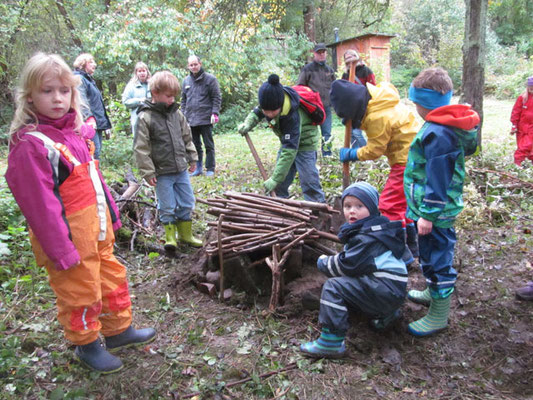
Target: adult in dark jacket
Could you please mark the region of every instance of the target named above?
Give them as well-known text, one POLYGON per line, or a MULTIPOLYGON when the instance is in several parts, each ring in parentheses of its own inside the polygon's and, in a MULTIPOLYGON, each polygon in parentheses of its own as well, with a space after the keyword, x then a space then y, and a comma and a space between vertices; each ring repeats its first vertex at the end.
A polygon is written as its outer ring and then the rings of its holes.
POLYGON ((188 58, 188 68, 191 74, 184 79, 182 87, 181 106, 184 114, 191 128, 193 140, 198 156, 197 168, 190 176, 202 175, 203 154, 202 139, 206 149, 206 160, 205 164, 206 172, 206 176, 213 176, 215 169, 215 149, 212 131, 213 125, 218 122, 221 103, 221 95, 218 82, 215 76, 204 71, 199 57, 193 55, 188 58))
POLYGON ((319 175, 316 165, 316 150, 318 146, 319 136, 317 128, 300 105, 299 95, 293 88, 280 85, 279 76, 272 74, 260 88, 258 92, 259 106, 249 113, 245 120, 238 128, 240 134, 244 135, 251 131, 264 117, 280 140, 281 146, 272 176, 263 183, 267 192, 275 191, 276 195, 283 198, 289 197, 288 189, 298 171, 301 189, 305 200, 325 203, 325 197, 321 187, 319 175))
POLYGON ((335 78, 335 73, 333 69, 326 64, 327 53, 327 49, 324 43, 318 43, 313 50, 313 61, 305 65, 302 69, 296 84, 308 86, 316 92, 319 92, 326 114, 326 118, 324 122, 320 127, 322 136, 322 152, 323 156, 331 156, 331 132, 332 120, 330 96, 331 85, 335 78))
POLYGON ((84 104, 82 104, 82 112, 85 122, 95 127, 96 133, 92 140, 95 145, 94 159, 99 159, 102 145, 102 138, 104 133, 106 137, 109 137, 111 132, 111 123, 106 110, 101 92, 98 88, 95 81, 92 76, 96 69, 97 65, 92 55, 87 53, 83 53, 76 58, 73 65, 75 70, 74 74, 80 76, 81 80, 81 84, 78 88, 84 104))

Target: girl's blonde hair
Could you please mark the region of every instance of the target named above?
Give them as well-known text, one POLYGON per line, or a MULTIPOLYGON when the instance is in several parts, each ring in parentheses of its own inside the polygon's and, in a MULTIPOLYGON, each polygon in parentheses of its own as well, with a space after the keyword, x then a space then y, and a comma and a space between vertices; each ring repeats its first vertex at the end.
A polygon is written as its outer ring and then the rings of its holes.
POLYGON ((140 61, 136 63, 130 82, 137 82, 138 80, 137 75, 137 71, 142 68, 147 70, 147 79, 148 81, 151 77, 152 76, 150 71, 147 65, 143 62, 140 61))
POLYGON ((88 62, 92 60, 94 60, 94 58, 91 54, 87 53, 81 53, 75 60, 72 66, 76 69, 85 71, 85 67, 88 62))
POLYGON ((78 131, 84 121, 80 109, 81 100, 79 92, 77 88, 81 82, 79 77, 73 74, 70 68, 60 56, 55 54, 47 54, 39 52, 30 58, 24 67, 20 76, 19 85, 16 90, 15 97, 16 108, 13 120, 10 127, 10 134, 13 135, 23 127, 28 126, 33 130, 39 122, 33 103, 28 103, 28 98, 31 94, 33 90, 39 89, 43 81, 45 75, 51 73, 58 77, 62 83, 71 88, 72 90, 70 106, 76 113, 75 127, 78 131))

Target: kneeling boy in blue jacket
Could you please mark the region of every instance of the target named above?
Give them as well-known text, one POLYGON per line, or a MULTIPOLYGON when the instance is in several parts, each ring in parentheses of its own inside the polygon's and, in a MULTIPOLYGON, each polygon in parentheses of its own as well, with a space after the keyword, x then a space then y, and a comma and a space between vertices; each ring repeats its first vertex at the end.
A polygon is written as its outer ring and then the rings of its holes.
POLYGON ((322 255, 317 262, 318 269, 331 278, 326 281, 322 290, 320 304, 319 321, 322 326, 322 331, 319 339, 301 345, 300 350, 308 355, 315 357, 339 358, 344 356, 345 350, 344 340, 348 326, 348 310, 361 312, 371 317, 371 325, 378 330, 385 329, 400 316, 400 307, 404 302, 407 286, 407 272, 405 264, 401 259, 405 248, 404 235, 401 221, 390 222, 388 218, 381 216, 378 207, 379 196, 377 190, 371 185, 365 182, 357 182, 345 189, 342 195, 343 212, 347 222, 341 226, 338 236, 344 246, 344 250, 333 256, 322 255))

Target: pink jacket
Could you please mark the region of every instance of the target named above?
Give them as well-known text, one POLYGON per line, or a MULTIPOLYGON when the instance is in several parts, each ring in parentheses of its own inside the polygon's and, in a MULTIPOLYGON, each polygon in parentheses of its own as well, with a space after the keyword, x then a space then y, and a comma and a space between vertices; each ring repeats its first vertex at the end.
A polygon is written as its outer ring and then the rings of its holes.
MULTIPOLYGON (((71 110, 62 118, 55 121, 39 115, 39 123, 35 129, 24 128, 14 135, 8 158, 8 168, 5 176, 9 187, 29 225, 47 256, 55 263, 58 270, 65 270, 76 264, 81 259, 70 237, 70 228, 65 215, 65 211, 58 192, 59 183, 64 181, 73 170, 73 165, 61 155, 57 177, 48 158, 48 152, 40 139, 24 133, 31 131, 37 131, 41 132, 56 142, 65 144, 77 160, 82 164, 91 160, 85 139, 94 136, 94 131, 89 125, 82 125, 81 135, 74 131, 74 126, 76 114, 71 110)), ((113 229, 117 230, 121 225, 118 209, 99 170, 100 178, 102 182, 113 224, 113 229)))

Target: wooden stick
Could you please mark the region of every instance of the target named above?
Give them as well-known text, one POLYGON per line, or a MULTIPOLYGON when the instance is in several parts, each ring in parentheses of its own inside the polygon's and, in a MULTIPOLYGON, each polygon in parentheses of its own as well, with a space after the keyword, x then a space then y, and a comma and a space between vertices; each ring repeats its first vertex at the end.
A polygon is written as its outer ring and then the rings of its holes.
POLYGON ((336 250, 329 248, 328 247, 321 244, 321 243, 314 241, 309 244, 313 247, 314 247, 320 251, 324 254, 330 255, 334 255, 337 253, 336 250))
POLYGON ((282 252, 286 252, 290 249, 295 245, 306 237, 313 233, 315 230, 316 229, 312 228, 305 233, 301 235, 296 238, 291 242, 285 246, 281 249, 282 252))
POLYGON ((276 309, 278 304, 280 289, 280 267, 279 263, 280 255, 280 248, 279 244, 275 244, 272 249, 272 259, 268 258, 266 260, 267 264, 271 270, 272 274, 272 285, 270 301, 269 306, 269 311, 273 313, 276 309))
MULTIPOLYGON (((274 231, 268 233, 260 236, 259 240, 264 240, 274 236, 276 236, 284 233, 301 227, 305 225, 305 223, 302 223, 304 222, 293 225, 274 231)), ((249 244, 249 242, 247 239, 247 244, 249 244)))
POLYGON ((312 212, 309 210, 307 210, 300 207, 292 207, 285 203, 280 203, 277 198, 267 198, 251 196, 246 196, 245 194, 241 194, 236 192, 226 191, 225 196, 247 202, 250 202, 262 205, 270 205, 277 208, 281 207, 286 210, 290 210, 296 212, 309 214, 312 212))
MULTIPOLYGON (((264 181, 268 180, 268 176, 259 156, 251 139, 248 134, 247 132, 244 136, 252 154, 255 160, 261 175, 264 181)), ((270 194, 272 197, 276 197, 276 195, 275 191, 271 191, 270 194)))
POLYGON ((271 206, 251 203, 243 201, 237 200, 228 200, 228 206, 230 207, 233 205, 244 207, 249 210, 250 208, 267 211, 268 212, 272 212, 276 214, 286 215, 306 221, 310 221, 310 217, 300 212, 295 211, 287 209, 282 206, 271 206))
MULTIPOLYGON (((347 119, 345 127, 344 148, 351 148, 351 141, 352 121, 351 119, 347 119)), ((343 190, 350 185, 350 175, 349 162, 347 161, 343 163, 343 190)), ((350 66, 349 77, 349 82, 353 82, 355 77, 355 62, 352 62, 350 66)))
MULTIPOLYGON (((316 209, 336 214, 340 214, 340 211, 334 209, 329 205, 325 203, 318 203, 309 201, 301 200, 297 200, 281 198, 277 197, 274 201, 298 207, 308 207, 306 208, 316 209)), ((265 196, 260 194, 252 193, 241 193, 242 195, 251 196, 249 197, 268 198, 265 196)))
POLYGON ((222 244, 222 231, 221 226, 224 219, 224 214, 221 214, 218 221, 218 227, 217 231, 218 239, 218 246, 219 268, 220 272, 219 285, 220 289, 219 296, 220 301, 224 301, 224 264, 222 244))

